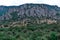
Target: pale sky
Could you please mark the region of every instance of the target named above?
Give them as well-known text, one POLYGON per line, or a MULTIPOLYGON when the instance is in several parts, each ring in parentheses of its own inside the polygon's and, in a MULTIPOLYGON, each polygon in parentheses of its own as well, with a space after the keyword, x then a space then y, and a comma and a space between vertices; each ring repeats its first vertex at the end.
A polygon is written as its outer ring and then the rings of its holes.
POLYGON ((4 5, 8 6, 13 5, 19 5, 27 3, 36 3, 43 4, 41 3, 45 4, 54 5, 60 6, 60 0, 0 0, 0 5, 4 5))

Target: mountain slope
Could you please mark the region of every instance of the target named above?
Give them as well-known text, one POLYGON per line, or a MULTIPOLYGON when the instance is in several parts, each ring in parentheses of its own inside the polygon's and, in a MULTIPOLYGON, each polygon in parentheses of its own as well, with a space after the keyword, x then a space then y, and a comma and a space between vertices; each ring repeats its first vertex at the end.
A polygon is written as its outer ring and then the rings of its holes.
POLYGON ((16 6, 0 6, 0 40, 60 40, 60 7, 56 6, 53 6, 45 4, 22 4, 24 5, 16 6))
POLYGON ((31 19, 35 19, 33 20, 38 19, 47 19, 60 20, 60 7, 56 6, 49 5, 45 4, 22 4, 24 5, 16 6, 0 6, 0 21, 9 20, 18 21, 18 20, 31 19))

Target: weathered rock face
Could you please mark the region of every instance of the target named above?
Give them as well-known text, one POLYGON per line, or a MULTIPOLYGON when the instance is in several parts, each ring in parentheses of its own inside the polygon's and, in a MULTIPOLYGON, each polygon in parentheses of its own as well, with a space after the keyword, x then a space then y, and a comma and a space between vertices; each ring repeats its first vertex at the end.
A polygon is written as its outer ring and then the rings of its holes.
POLYGON ((0 13, 1 17, 0 15, 0 21, 5 20, 18 20, 27 19, 25 18, 30 19, 55 19, 53 20, 57 19, 55 20, 60 20, 60 7, 47 5, 48 4, 22 4, 24 5, 16 6, 0 6, 0 13))

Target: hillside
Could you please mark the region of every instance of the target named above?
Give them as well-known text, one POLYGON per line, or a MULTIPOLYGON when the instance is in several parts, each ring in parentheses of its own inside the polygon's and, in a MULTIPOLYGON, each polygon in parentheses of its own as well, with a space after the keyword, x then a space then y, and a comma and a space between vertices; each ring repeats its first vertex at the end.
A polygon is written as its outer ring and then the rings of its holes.
POLYGON ((18 6, 0 6, 0 40, 60 40, 60 7, 59 7, 55 5, 41 4, 34 4, 30 3, 32 4, 25 4, 18 6))
POLYGON ((3 20, 8 20, 13 19, 11 20, 15 19, 13 20, 19 20, 28 18, 28 19, 32 18, 39 19, 49 19, 60 20, 60 7, 56 6, 51 5, 53 6, 45 4, 22 4, 24 5, 16 6, 0 6, 0 18, 1 22, 3 20))

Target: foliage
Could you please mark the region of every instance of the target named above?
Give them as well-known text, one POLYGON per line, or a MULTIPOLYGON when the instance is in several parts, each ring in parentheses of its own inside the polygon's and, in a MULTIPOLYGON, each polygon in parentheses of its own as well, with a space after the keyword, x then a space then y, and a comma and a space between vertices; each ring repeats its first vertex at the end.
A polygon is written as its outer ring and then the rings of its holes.
POLYGON ((18 16, 18 13, 17 15, 18 12, 12 12, 11 15, 13 20, 17 20, 18 16))
POLYGON ((6 28, 8 27, 0 28, 0 40, 56 40, 57 38, 56 34, 60 33, 59 32, 58 29, 59 31, 59 27, 60 25, 56 24, 49 24, 43 23, 45 24, 30 24, 26 26, 20 26, 10 27, 6 28), (48 38, 45 37, 48 36, 50 37, 49 38, 47 37, 48 38), (49 36, 49 35, 50 35, 51 36, 49 36))

